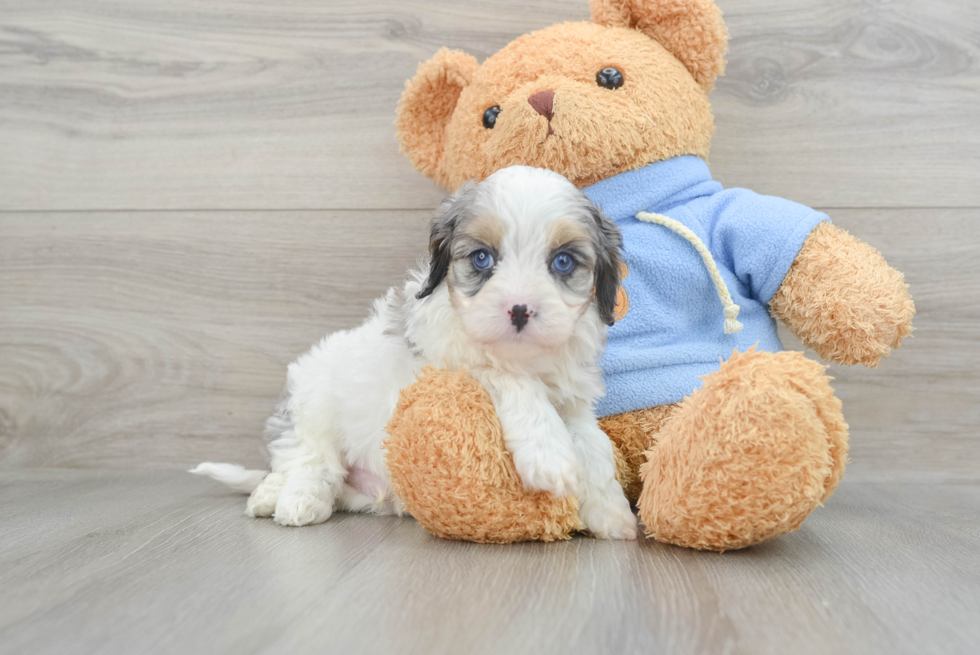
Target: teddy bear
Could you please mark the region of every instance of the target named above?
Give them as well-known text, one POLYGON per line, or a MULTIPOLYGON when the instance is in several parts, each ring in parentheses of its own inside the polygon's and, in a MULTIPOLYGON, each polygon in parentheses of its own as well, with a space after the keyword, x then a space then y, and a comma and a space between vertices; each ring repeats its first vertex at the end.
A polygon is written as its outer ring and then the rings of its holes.
MULTIPOLYGON (((832 224, 826 215, 791 201, 723 187, 713 180, 706 162, 715 125, 708 96, 725 67, 728 36, 719 8, 710 0, 590 0, 591 21, 560 23, 518 38, 481 64, 464 52, 444 48, 423 64, 406 86, 397 110, 397 134, 401 149, 417 170, 449 189, 515 164, 547 168, 566 176, 618 224, 623 236, 622 286, 601 362, 607 393, 597 406, 600 424, 616 448, 618 479, 636 505, 646 534, 664 543, 717 551, 744 548, 795 530, 837 487, 847 462, 848 428, 824 365, 782 347, 776 332, 777 319, 826 362, 874 367, 909 335, 915 308, 903 277, 874 248, 832 224)), ((504 447, 490 398, 465 371, 425 370, 402 395, 388 428, 387 461, 396 493, 424 527, 442 537, 484 542, 565 539, 580 528, 577 500, 523 487, 504 447)))

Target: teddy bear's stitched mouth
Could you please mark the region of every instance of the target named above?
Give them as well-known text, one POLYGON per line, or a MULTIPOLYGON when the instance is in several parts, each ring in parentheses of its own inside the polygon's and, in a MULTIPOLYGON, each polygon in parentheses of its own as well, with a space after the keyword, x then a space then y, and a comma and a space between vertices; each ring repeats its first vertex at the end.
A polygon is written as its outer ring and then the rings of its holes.
POLYGON ((539 146, 543 145, 553 136, 557 139, 563 139, 562 135, 556 133, 553 128, 552 124, 549 121, 548 127, 548 131, 544 138, 538 143, 539 146))

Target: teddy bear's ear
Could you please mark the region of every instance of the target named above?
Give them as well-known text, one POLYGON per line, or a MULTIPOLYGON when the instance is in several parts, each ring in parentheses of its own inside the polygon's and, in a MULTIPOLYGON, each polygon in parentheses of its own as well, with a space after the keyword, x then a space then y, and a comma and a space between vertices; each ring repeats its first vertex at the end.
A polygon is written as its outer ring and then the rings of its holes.
POLYGON ((720 10, 713 0, 590 0, 590 8, 593 22, 609 27, 626 27, 638 29, 661 44, 685 66, 700 86, 707 92, 711 92, 717 77, 724 73, 728 36, 720 10))
POLYGON ((420 65, 415 76, 407 82, 397 108, 396 127, 401 151, 406 154, 415 168, 429 177, 435 177, 442 156, 446 130, 461 92, 471 81, 480 65, 474 57, 461 51, 442 48, 429 60, 420 65))

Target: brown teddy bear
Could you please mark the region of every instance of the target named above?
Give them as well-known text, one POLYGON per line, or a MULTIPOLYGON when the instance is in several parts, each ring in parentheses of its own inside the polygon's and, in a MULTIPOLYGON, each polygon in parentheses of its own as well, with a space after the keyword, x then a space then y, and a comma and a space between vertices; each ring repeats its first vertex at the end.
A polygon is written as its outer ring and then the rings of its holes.
MULTIPOLYGON (((620 226, 624 240, 623 288, 602 363, 608 392, 598 408, 601 424, 617 448, 620 481, 637 505, 648 535, 665 542, 713 551, 740 548, 795 530, 836 488, 846 466, 847 427, 823 366, 796 352, 781 351, 773 319, 779 319, 826 361, 874 367, 910 333, 914 307, 902 277, 875 249, 829 223, 824 215, 790 201, 722 187, 712 180, 705 163, 714 127, 708 95, 725 65, 727 33, 719 10, 711 0, 591 0, 592 22, 558 24, 517 39, 480 65, 470 54, 444 49, 422 65, 407 85, 398 109, 397 124, 401 148, 418 170, 450 189, 515 163, 549 168, 570 178, 620 226)), ((503 445, 490 398, 466 372, 427 370, 403 395, 389 427, 387 460, 395 490, 413 515, 431 532, 445 537, 490 542, 566 538, 579 527, 575 500, 524 490, 503 445)))

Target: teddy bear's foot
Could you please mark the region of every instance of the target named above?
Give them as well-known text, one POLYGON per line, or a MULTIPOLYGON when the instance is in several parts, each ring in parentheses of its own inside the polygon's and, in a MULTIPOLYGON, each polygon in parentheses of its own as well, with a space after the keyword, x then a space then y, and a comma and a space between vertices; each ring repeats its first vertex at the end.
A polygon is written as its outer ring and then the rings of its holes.
POLYGON ((412 516, 428 531, 445 538, 481 542, 504 543, 531 540, 550 541, 569 538, 573 532, 582 529, 577 499, 573 497, 557 497, 547 492, 526 490, 504 445, 502 432, 490 395, 469 373, 426 368, 419 379, 401 392, 398 405, 387 428, 388 433, 386 462, 394 490, 412 516))
POLYGON ((830 496, 843 475, 847 449, 847 427, 823 366, 796 352, 769 353, 752 350, 735 354, 716 372, 706 377, 701 388, 683 401, 664 424, 640 471, 644 486, 639 501, 640 514, 648 534, 657 540, 694 548, 722 551, 746 547, 797 529, 810 512, 830 496))
POLYGON ((616 478, 630 501, 637 501, 641 493, 643 485, 639 472, 642 464, 646 462, 646 452, 655 445, 660 431, 665 423, 680 405, 676 403, 643 409, 603 418, 599 420, 599 425, 613 443, 616 462, 616 478))

